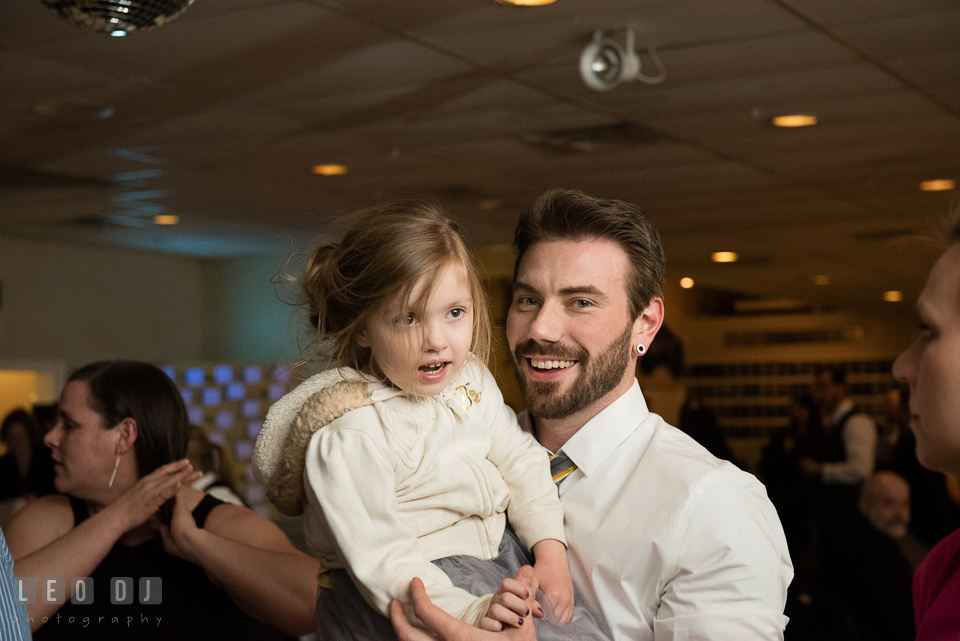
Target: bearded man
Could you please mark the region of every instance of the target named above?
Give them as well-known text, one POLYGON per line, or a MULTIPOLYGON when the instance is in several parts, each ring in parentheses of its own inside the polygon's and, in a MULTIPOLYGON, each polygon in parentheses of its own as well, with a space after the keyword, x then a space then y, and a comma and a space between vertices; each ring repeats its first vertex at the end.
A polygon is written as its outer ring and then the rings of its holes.
MULTIPOLYGON (((664 254, 657 230, 638 207, 621 201, 596 199, 576 191, 552 190, 540 197, 519 221, 514 240, 516 255, 512 303, 508 313, 507 336, 526 409, 518 420, 550 452, 564 514, 572 580, 589 604, 606 618, 616 640, 645 641, 656 639, 782 639, 787 619, 782 613, 793 571, 780 521, 761 484, 752 476, 715 457, 682 432, 648 410, 635 375, 637 362, 649 347, 663 321, 664 254)), ((462 627, 431 607, 420 588, 413 590, 417 614, 444 639, 483 639, 487 633, 462 627)), ((393 621, 402 641, 430 638, 407 625, 396 607, 393 621)), ((519 629, 502 635, 532 638, 533 629, 519 629)))

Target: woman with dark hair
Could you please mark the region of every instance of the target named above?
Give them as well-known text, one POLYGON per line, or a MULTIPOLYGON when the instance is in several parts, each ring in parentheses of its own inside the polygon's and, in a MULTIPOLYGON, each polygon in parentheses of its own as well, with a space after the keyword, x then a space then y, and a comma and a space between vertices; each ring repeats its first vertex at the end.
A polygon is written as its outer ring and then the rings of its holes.
POLYGON ((46 495, 55 492, 53 463, 49 452, 43 445, 40 427, 29 413, 19 408, 9 413, 0 425, 0 438, 7 447, 8 453, 0 458, 0 500, 21 496, 33 497, 46 495))
POLYGON ((276 638, 279 632, 257 622, 262 621, 295 636, 312 630, 317 563, 293 548, 284 534, 271 522, 242 507, 227 505, 188 486, 199 477, 185 458, 188 439, 187 415, 177 388, 160 369, 143 363, 116 361, 91 364, 72 374, 61 395, 59 423, 44 439, 54 454, 57 494, 34 501, 18 513, 5 532, 19 578, 32 577, 37 589, 26 584, 27 608, 35 638, 104 639, 145 639, 276 638), (49 577, 60 577, 62 582, 50 592, 49 577), (78 578, 92 577, 93 585, 79 583, 78 578), (124 592, 127 600, 114 604, 124 592))

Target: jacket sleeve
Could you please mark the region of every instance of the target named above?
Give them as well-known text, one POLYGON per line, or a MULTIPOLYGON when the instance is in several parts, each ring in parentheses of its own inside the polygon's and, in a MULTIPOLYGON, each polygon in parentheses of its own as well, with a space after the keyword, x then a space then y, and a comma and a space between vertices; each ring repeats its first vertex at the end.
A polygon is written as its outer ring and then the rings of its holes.
POLYGON ((505 403, 493 376, 484 365, 477 363, 478 377, 482 379, 481 408, 491 430, 491 447, 488 458, 498 469, 510 491, 509 519, 521 541, 530 549, 540 540, 555 539, 566 545, 563 521, 563 510, 550 472, 549 457, 545 449, 540 446, 532 436, 520 429, 514 412, 505 403))
MULTIPOLYGON (((454 586, 444 572, 428 561, 422 553, 416 535, 399 519, 394 467, 385 442, 377 442, 377 437, 359 429, 347 428, 333 429, 329 427, 314 434, 308 450, 305 479, 309 493, 314 495, 322 526, 331 536, 335 552, 365 599, 375 610, 387 617, 391 598, 409 602, 409 583, 416 576, 422 580, 433 603, 452 615, 475 626, 488 610, 491 594, 478 598, 454 586)), ((367 417, 377 420, 372 408, 367 417)))

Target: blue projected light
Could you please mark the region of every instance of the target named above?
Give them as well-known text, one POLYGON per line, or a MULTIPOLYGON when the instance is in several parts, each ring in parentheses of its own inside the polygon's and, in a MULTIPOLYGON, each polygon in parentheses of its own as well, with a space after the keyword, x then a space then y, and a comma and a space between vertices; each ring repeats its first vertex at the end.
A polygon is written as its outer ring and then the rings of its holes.
POLYGON ((205 380, 205 373, 203 368, 190 368, 185 371, 184 376, 185 383, 189 386, 199 386, 204 384, 205 380))
POLYGON ((245 394, 245 387, 243 383, 231 383, 226 388, 226 397, 230 400, 240 400, 244 398, 245 394))
POLYGON ((175 372, 175 368, 172 366, 166 366, 161 369, 171 380, 176 380, 175 372))
POLYGON ((215 431, 209 431, 207 435, 211 443, 217 444, 222 446, 226 444, 226 436, 223 432, 215 431))
POLYGON ((204 421, 204 409, 201 407, 190 407, 188 410, 188 418, 191 424, 196 425, 202 425, 204 421))
POLYGON ((262 371, 260 367, 256 366, 248 366, 244 368, 244 381, 247 383, 258 383, 262 382, 262 371))
POLYGON ((250 438, 255 438, 259 435, 262 430, 263 426, 263 421, 251 421, 247 423, 247 436, 250 438))
POLYGON ((255 399, 250 399, 243 402, 242 407, 243 416, 248 418, 255 417, 260 415, 260 401, 255 399))
POLYGON ((220 388, 204 388, 202 395, 202 401, 205 406, 213 406, 220 405, 222 400, 222 396, 220 388))
POLYGON ((213 372, 214 381, 219 384, 225 384, 231 382, 233 379, 233 371, 231 366, 227 365, 219 365, 214 367, 213 372))
POLYGON ((215 422, 218 427, 228 429, 232 427, 235 421, 235 417, 233 413, 225 410, 222 410, 217 413, 215 422))
POLYGON ((193 391, 188 389, 180 389, 181 396, 185 405, 189 406, 193 404, 193 391))

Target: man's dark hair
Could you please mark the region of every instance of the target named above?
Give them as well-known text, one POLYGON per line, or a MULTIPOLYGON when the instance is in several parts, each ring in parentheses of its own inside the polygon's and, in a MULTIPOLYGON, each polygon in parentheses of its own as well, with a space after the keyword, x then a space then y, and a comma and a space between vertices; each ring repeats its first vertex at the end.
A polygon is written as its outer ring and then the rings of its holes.
POLYGON ((513 275, 516 280, 521 260, 531 245, 541 241, 566 240, 576 241, 607 240, 616 243, 627 255, 630 271, 627 282, 627 293, 631 318, 638 317, 653 298, 662 296, 666 260, 659 234, 654 226, 640 208, 625 201, 598 199, 579 191, 554 188, 541 195, 520 218, 515 232, 514 249, 517 256, 513 275))

